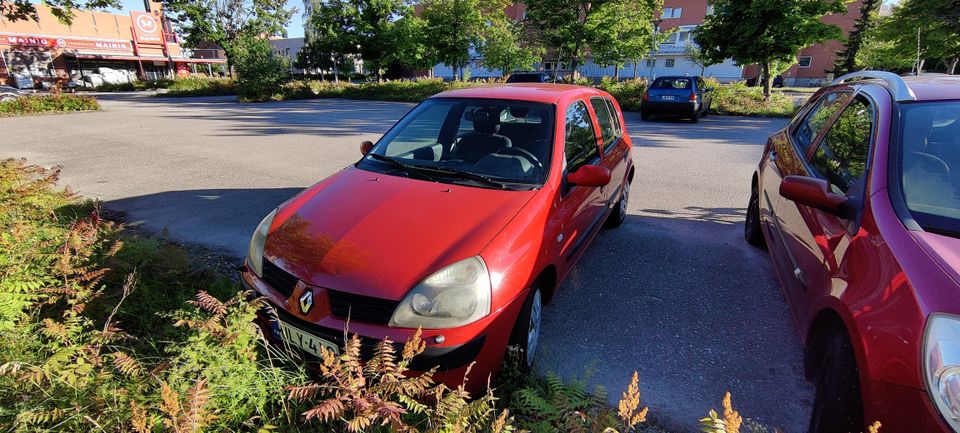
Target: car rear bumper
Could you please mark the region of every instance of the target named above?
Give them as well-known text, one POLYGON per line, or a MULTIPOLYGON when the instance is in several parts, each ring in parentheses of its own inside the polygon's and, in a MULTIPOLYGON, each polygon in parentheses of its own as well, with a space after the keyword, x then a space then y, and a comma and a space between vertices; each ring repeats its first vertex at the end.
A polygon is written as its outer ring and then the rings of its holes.
POLYGON ((691 115, 699 110, 700 106, 699 102, 693 101, 685 101, 681 102, 641 102, 641 110, 649 114, 670 114, 691 115))

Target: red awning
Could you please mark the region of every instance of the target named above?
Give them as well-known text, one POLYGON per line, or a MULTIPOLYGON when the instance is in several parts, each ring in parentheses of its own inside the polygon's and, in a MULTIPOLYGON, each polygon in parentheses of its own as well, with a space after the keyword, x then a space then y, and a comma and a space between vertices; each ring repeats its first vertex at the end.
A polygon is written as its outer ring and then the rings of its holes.
MULTIPOLYGON (((137 61, 150 62, 169 62, 172 60, 162 57, 138 56, 128 55, 94 54, 68 53, 63 54, 80 59, 105 60, 137 61)), ((226 63, 226 59, 204 59, 182 58, 175 58, 171 61, 179 63, 202 63, 221 64, 226 63)))

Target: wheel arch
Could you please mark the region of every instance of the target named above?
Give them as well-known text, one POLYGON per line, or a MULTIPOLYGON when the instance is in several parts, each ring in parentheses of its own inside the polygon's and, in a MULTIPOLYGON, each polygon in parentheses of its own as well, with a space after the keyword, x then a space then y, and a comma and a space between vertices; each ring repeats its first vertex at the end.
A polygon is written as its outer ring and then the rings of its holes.
MULTIPOLYGON (((804 342, 804 373, 807 378, 814 378, 819 373, 817 369, 820 364, 820 360, 824 353, 824 345, 834 335, 841 334, 847 339, 853 349, 858 369, 861 370, 861 363, 862 347, 859 340, 857 331, 851 327, 841 313, 832 307, 823 307, 814 317, 807 329, 804 342)), ((863 380, 863 372, 860 371, 861 381, 863 380)))
POLYGON ((542 292, 544 304, 549 304, 552 300, 557 288, 558 280, 557 268, 552 263, 540 271, 534 279, 531 286, 535 286, 540 288, 542 292))

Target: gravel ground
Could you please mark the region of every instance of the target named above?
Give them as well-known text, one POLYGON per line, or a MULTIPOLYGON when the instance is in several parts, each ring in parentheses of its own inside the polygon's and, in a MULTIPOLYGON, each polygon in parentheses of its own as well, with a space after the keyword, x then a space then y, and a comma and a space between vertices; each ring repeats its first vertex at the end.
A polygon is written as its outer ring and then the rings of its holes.
MULTIPOLYGON (((771 271, 768 255, 744 244, 740 233, 751 175, 766 136, 787 123, 781 119, 707 117, 696 125, 672 120, 641 122, 637 113, 627 113, 627 127, 634 140, 637 171, 627 223, 619 229, 601 232, 545 313, 544 336, 537 368, 570 377, 591 376, 590 383, 606 386, 612 399, 618 398, 634 370, 640 371, 643 396, 658 423, 681 431, 696 431, 696 422, 729 390, 743 415, 790 432, 804 432, 813 392, 802 378, 801 348, 782 295, 771 271)), ((105 209, 123 213, 129 223, 149 233, 166 233, 172 240, 201 247, 201 253, 240 261, 252 230, 263 215, 293 194, 358 159, 360 141, 377 138, 412 106, 408 104, 364 101, 320 100, 238 105, 229 98, 166 99, 140 94, 102 94, 103 112, 0 119, 0 157, 24 157, 33 163, 64 166, 62 180, 80 193, 103 200, 105 209)))

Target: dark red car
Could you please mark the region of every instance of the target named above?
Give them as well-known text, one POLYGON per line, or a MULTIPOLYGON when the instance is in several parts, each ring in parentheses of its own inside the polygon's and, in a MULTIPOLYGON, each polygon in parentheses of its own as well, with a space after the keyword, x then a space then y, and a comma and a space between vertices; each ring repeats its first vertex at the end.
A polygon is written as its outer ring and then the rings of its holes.
POLYGON ((809 432, 860 432, 867 422, 880 421, 886 433, 960 432, 960 178, 960 77, 899 77, 894 74, 870 71, 846 75, 816 93, 786 128, 769 138, 753 182, 745 228, 745 238, 758 246, 765 243, 806 347, 806 370, 817 386, 809 432))
POLYGON ((363 142, 361 160, 291 198, 263 219, 252 239, 241 280, 272 303, 278 316, 267 333, 315 357, 324 346, 335 351, 342 347, 345 326, 361 337, 366 354, 382 338, 404 343, 420 327, 428 349, 413 362, 415 371, 440 366, 440 379, 458 386, 472 361, 473 390, 486 386, 488 376, 496 372, 508 345, 520 346, 526 365, 532 365, 540 337, 540 313, 602 225, 617 226, 625 219, 630 182, 634 174, 630 142, 618 104, 609 94, 590 88, 563 85, 519 84, 450 91, 435 96, 416 106, 375 144, 363 142))

